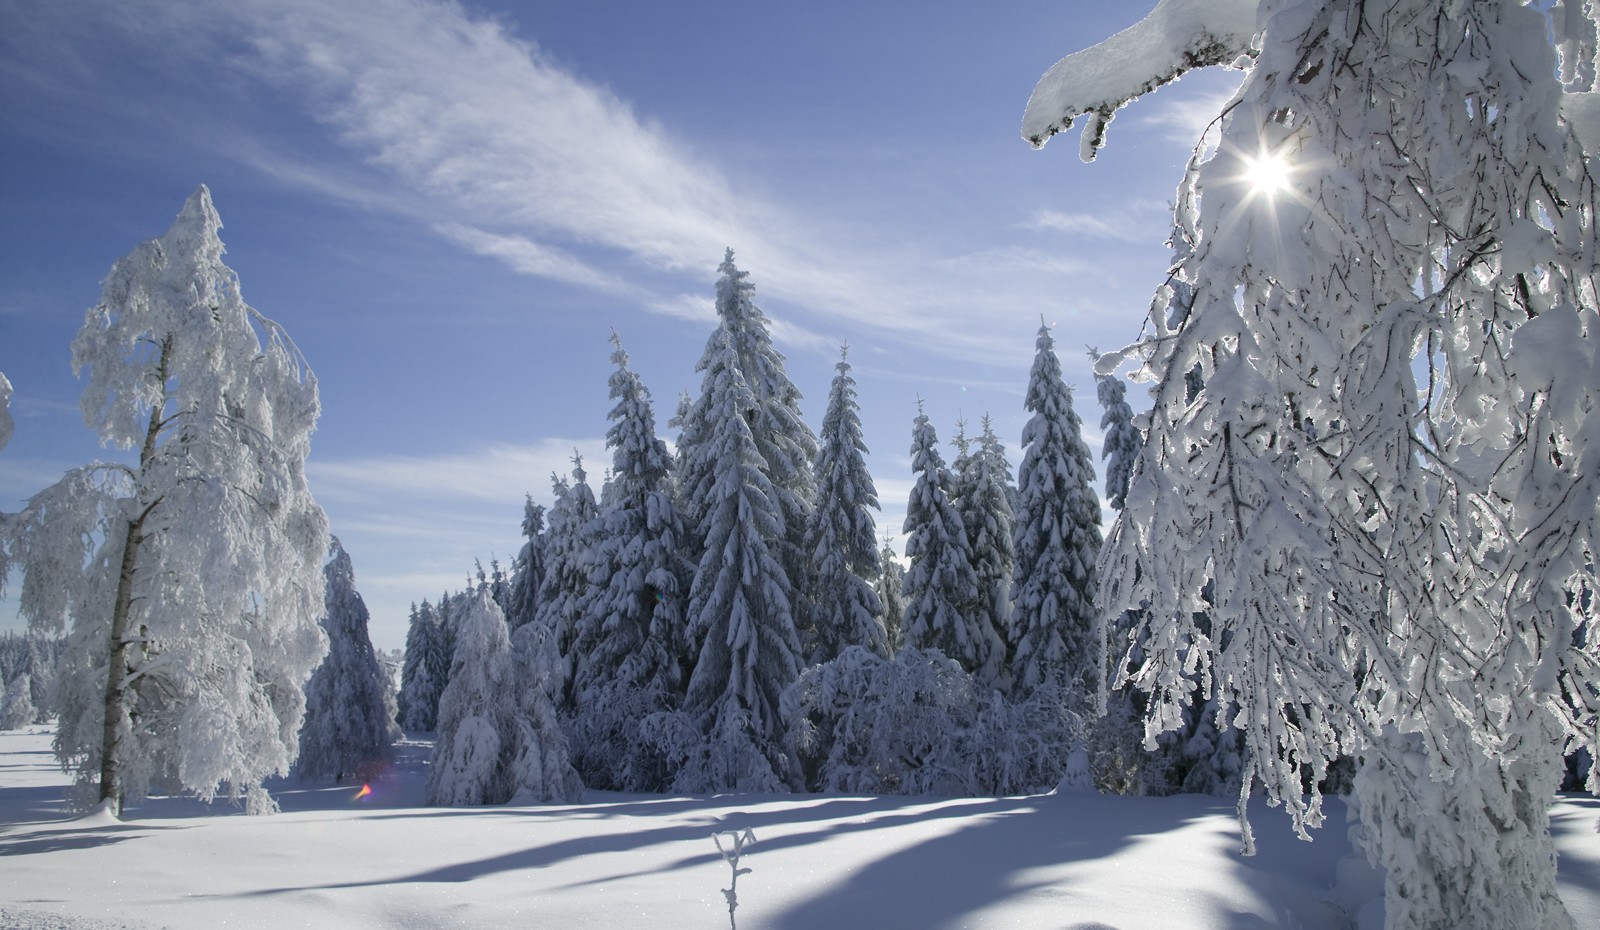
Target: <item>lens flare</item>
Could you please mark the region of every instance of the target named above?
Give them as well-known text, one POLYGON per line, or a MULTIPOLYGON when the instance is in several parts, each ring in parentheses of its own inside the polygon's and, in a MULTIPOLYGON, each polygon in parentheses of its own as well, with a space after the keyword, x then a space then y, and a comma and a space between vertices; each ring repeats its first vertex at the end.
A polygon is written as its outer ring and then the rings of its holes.
POLYGON ((369 784, 363 784, 359 792, 354 797, 352 800, 356 801, 360 801, 370 797, 373 793, 369 784))

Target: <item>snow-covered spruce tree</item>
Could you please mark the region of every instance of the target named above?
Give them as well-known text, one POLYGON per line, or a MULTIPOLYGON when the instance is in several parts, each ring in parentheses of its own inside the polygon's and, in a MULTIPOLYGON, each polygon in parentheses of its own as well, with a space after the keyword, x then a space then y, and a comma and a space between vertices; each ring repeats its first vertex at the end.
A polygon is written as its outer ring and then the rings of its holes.
POLYGON ((812 620, 809 659, 812 664, 829 661, 848 645, 861 646, 881 656, 888 656, 887 636, 882 621, 882 605, 871 583, 878 573, 876 525, 871 511, 879 508, 875 487, 864 458, 867 449, 862 434, 854 380, 851 376, 846 349, 842 349, 823 422, 816 465, 817 506, 806 536, 806 553, 815 568, 812 620))
MULTIPOLYGON (((1010 592, 1015 563, 1014 518, 1010 502, 1013 491, 1003 446, 993 431, 989 416, 983 418, 983 433, 975 444, 958 437, 965 446, 953 471, 953 505, 960 516, 968 543, 976 581, 977 599, 964 609, 971 623, 987 623, 994 631, 996 641, 1007 646, 1012 638, 1010 592)), ((1004 690, 1009 673, 1009 656, 1002 651, 992 679, 979 682, 985 686, 1004 690)))
POLYGON ((545 573, 544 538, 545 512, 543 507, 535 503, 529 494, 526 498, 522 530, 525 541, 513 565, 507 609, 507 622, 513 632, 535 618, 537 612, 538 594, 545 573))
POLYGON ((527 800, 577 800, 582 787, 566 759, 566 746, 548 692, 539 681, 521 681, 504 616, 484 586, 475 593, 467 594, 457 626, 457 645, 449 682, 440 700, 438 731, 426 786, 428 804, 442 806, 501 805, 516 798, 527 800))
POLYGON ((336 783, 351 775, 361 779, 371 778, 389 762, 392 743, 399 736, 388 698, 389 686, 382 666, 372 646, 368 630, 369 612, 355 587, 352 561, 335 537, 324 572, 327 583, 323 627, 329 642, 328 654, 313 673, 306 687, 306 712, 300 735, 300 753, 294 768, 300 779, 332 775, 336 783))
POLYGON ((874 588, 883 607, 883 620, 888 650, 891 656, 900 650, 903 638, 904 594, 905 571, 892 544, 892 538, 884 536, 878 555, 877 573, 874 577, 874 588))
MULTIPOLYGON (((1247 774, 1285 804, 1299 829, 1322 819, 1317 783, 1337 756, 1352 752, 1364 759, 1355 789, 1369 855, 1386 869, 1388 928, 1572 928, 1557 894, 1548 813, 1565 739, 1594 740, 1598 686, 1590 631, 1570 594, 1595 579, 1600 319, 1593 280, 1597 246, 1592 124, 1572 117, 1594 98, 1564 92, 1545 14, 1520 2, 1313 2, 1165 4, 1131 32, 1157 50, 1172 23, 1151 22, 1166 10, 1237 21, 1207 31, 1217 48, 1210 56, 1144 54, 1150 73, 1108 68, 1117 40, 1062 61, 1038 85, 1023 134, 1040 141, 1073 114, 1109 110, 1186 66, 1228 60, 1258 44, 1248 76, 1223 115, 1215 145, 1196 154, 1179 191, 1177 219, 1194 246, 1174 275, 1192 288, 1192 308, 1175 326, 1153 313, 1151 337, 1136 347, 1155 399, 1146 447, 1100 565, 1106 613, 1146 607, 1145 654, 1135 680, 1152 692, 1150 733, 1176 725, 1194 687, 1238 704, 1247 746, 1247 774), (1204 385, 1190 404, 1183 375, 1197 365, 1204 385), (1252 167, 1273 168, 1282 188, 1271 192, 1252 167), (1212 629, 1202 637, 1193 619, 1204 610, 1212 629), (1203 585, 1215 578, 1213 603, 1202 603, 1203 585)), ((1595 7, 1561 2, 1551 10, 1567 91, 1594 91, 1595 7)))
POLYGON ((848 647, 832 661, 807 668, 782 698, 790 739, 802 760, 814 771, 821 790, 860 793, 979 795, 1031 793, 1050 789, 1061 780, 1070 748, 1082 741, 1079 720, 1058 700, 1009 702, 998 692, 977 682, 959 663, 936 650, 903 649, 891 660, 859 647, 848 647))
POLYGON ((798 775, 783 736, 779 695, 796 679, 803 659, 792 612, 792 588, 779 554, 786 533, 780 495, 768 477, 751 425, 760 422, 758 398, 744 378, 732 332, 719 326, 702 363, 704 422, 717 424, 704 451, 711 470, 698 492, 704 523, 705 550, 691 583, 688 613, 688 639, 695 659, 681 715, 691 726, 652 727, 677 766, 674 791, 780 791, 797 786, 798 775))
POLYGON ((581 455, 574 452, 573 482, 552 474, 554 503, 549 513, 549 525, 544 534, 545 573, 539 590, 535 620, 550 630, 563 663, 559 708, 570 709, 572 681, 583 658, 573 648, 582 615, 581 607, 590 585, 588 554, 591 543, 592 524, 600 512, 583 467, 581 455))
POLYGON ((1052 680, 1069 693, 1081 713, 1097 703, 1104 687, 1103 650, 1094 604, 1094 566, 1101 543, 1099 502, 1093 490, 1094 471, 1091 453, 1084 443, 1070 388, 1066 385, 1048 325, 1040 325, 1037 349, 1025 398, 1025 408, 1032 414, 1022 433, 1024 452, 1018 474, 1020 513, 1015 525, 1014 631, 1013 684, 1019 697, 1052 680))
POLYGON ((573 649, 581 658, 572 687, 572 742, 580 774, 588 786, 608 790, 661 791, 666 774, 658 752, 642 734, 638 723, 650 714, 675 708, 682 698, 686 677, 684 609, 691 567, 682 560, 683 525, 672 499, 670 476, 672 460, 664 442, 657 437, 651 395, 629 364, 619 338, 613 333, 610 425, 606 440, 613 453, 612 478, 596 527, 590 559, 590 583, 581 605, 581 619, 573 649))
MULTIPOLYGON (((710 367, 719 340, 726 339, 733 353, 734 365, 755 401, 747 422, 780 519, 782 536, 768 542, 786 572, 796 629, 809 630, 811 625, 808 599, 813 586, 810 578, 812 567, 804 544, 816 497, 812 463, 817 453, 817 440, 798 409, 802 395, 786 374, 784 357, 772 344, 766 315, 752 301, 754 289, 747 273, 735 267, 732 249, 727 249, 715 290, 718 324, 695 371, 704 372, 710 367)), ((704 389, 691 406, 678 417, 683 465, 679 477, 681 509, 696 541, 705 535, 707 515, 719 496, 712 489, 723 424, 715 420, 716 404, 704 389)), ((699 551, 688 552, 698 565, 699 551)))
MULTIPOLYGON (((1143 445, 1143 436, 1133 421, 1134 415, 1125 398, 1126 385, 1119 376, 1108 374, 1096 374, 1097 399, 1102 409, 1101 427, 1103 438, 1102 458, 1105 462, 1105 491, 1107 505, 1114 510, 1122 510, 1134 463, 1143 445)), ((1098 360, 1098 353, 1091 351, 1091 357, 1098 360)))
POLYGON ((81 801, 101 800, 114 814, 158 780, 209 800, 219 794, 244 801, 252 813, 274 809, 260 782, 267 774, 287 772, 296 755, 305 681, 327 648, 315 618, 321 610, 327 523, 305 483, 304 464, 319 408, 316 381, 285 332, 242 301, 236 275, 222 262, 221 223, 204 186, 190 197, 170 229, 114 264, 72 345, 74 369, 89 374, 81 405, 86 422, 106 444, 138 450, 137 465, 97 464, 74 470, 7 522, 7 551, 23 575, 20 609, 36 632, 55 633, 71 617, 72 629, 62 668, 56 754, 75 777, 81 801))
POLYGON ((918 476, 910 496, 903 531, 908 534, 906 553, 911 563, 904 580, 904 648, 924 650, 937 649, 990 687, 997 679, 1005 647, 988 621, 974 616, 965 610, 978 600, 977 580, 963 523, 951 500, 952 479, 938 451, 938 437, 926 414, 919 412, 913 429, 912 466, 918 476))
POLYGON ((413 607, 410 618, 401 677, 399 721, 404 730, 430 732, 435 729, 439 698, 448 680, 449 660, 445 631, 432 604, 425 599, 419 608, 413 607))
MULTIPOLYGON (((8 406, 13 393, 13 387, 2 371, 0 373, 0 449, 4 448, 9 442, 14 430, 14 422, 8 406)), ((0 577, 5 573, 0 572, 0 577)))
POLYGON ((0 730, 14 730, 28 726, 35 721, 37 711, 32 699, 32 690, 30 676, 27 672, 19 672, 8 681, 0 701, 0 730))

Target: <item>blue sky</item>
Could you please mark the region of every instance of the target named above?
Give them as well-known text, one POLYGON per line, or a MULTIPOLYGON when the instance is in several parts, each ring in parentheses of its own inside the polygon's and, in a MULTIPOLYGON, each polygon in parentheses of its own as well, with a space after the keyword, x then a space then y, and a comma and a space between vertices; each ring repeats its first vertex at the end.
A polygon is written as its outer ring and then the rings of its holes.
MULTIPOLYGON (((15 438, 0 455, 0 510, 11 510, 73 465, 110 456, 80 422, 68 346, 111 263, 165 229, 196 185, 210 185, 246 300, 287 328, 317 373, 324 408, 309 467, 313 491, 351 555, 379 647, 400 646, 410 603, 463 587, 476 557, 509 564, 519 546, 523 493, 549 504, 551 475, 579 448, 595 485, 604 472, 609 334, 614 327, 654 396, 661 435, 681 391, 699 390, 694 368, 711 328, 715 270, 727 245, 750 275, 816 428, 840 345, 848 342, 883 512, 879 531, 898 537, 910 484, 909 435, 920 397, 943 438, 990 413, 1015 465, 1025 384, 1041 317, 1051 324, 1097 455, 1099 414, 1083 346, 1118 347, 1133 339, 1166 266, 1167 205, 1195 139, 1238 79, 1225 72, 1194 74, 1119 116, 1098 162, 1079 164, 1075 137, 1033 152, 1017 131, 1033 82, 1057 59, 1131 25, 1147 8, 1089 2, 753 3, 594 0, 529 4, 406 0, 77 0, 10 0, 0 8, 0 368, 14 384, 15 438)), ((0 629, 17 628, 14 599, 0 601, 0 629)))

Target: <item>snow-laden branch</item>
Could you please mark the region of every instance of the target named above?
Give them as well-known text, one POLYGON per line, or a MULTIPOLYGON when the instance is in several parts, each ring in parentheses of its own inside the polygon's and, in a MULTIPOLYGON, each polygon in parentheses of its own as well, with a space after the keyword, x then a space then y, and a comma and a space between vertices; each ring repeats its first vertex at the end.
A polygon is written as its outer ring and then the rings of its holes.
POLYGON ((1043 75, 1035 87, 1022 120, 1022 137, 1039 148, 1052 136, 1071 127, 1078 116, 1090 117, 1083 131, 1080 156, 1086 162, 1091 161, 1104 141, 1106 128, 1116 109, 1193 69, 1230 62, 1251 51, 1257 24, 1258 0, 1162 0, 1144 19, 1101 43, 1062 58, 1043 75))

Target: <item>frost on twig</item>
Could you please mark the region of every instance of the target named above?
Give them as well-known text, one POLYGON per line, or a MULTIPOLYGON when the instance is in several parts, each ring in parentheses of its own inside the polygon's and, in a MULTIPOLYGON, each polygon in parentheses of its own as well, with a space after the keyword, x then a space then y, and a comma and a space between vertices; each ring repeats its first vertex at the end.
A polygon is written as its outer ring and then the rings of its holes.
POLYGON ((712 834, 719 851, 730 866, 731 872, 730 888, 721 890, 727 902, 730 921, 730 930, 736 930, 735 912, 738 902, 736 889, 738 877, 751 872, 750 868, 740 868, 739 863, 747 846, 753 845, 756 840, 752 830, 747 828, 742 831, 726 831, 712 834), (730 845, 725 847, 722 840, 723 835, 730 837, 730 845))

